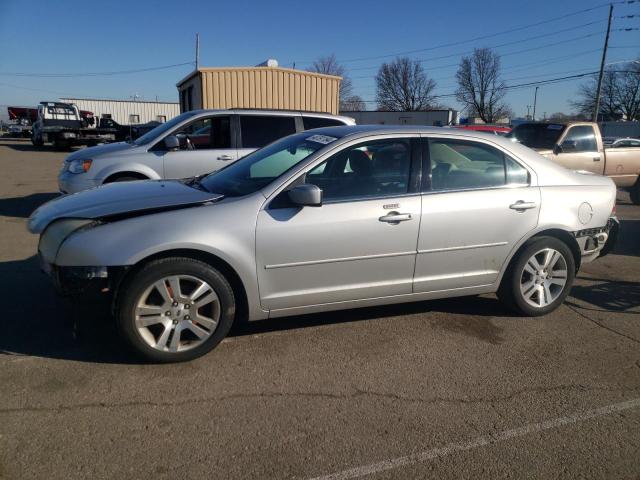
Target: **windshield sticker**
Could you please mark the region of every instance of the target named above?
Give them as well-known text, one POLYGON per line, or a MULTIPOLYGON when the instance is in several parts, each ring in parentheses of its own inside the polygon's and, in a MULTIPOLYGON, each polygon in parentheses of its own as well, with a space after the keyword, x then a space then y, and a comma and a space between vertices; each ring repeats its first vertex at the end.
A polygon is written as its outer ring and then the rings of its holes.
POLYGON ((324 135, 320 135, 316 134, 318 135, 312 135, 305 140, 309 141, 323 144, 325 145, 330 143, 336 140, 336 137, 333 137, 324 135))
POLYGON ((561 130, 563 127, 563 125, 551 124, 547 126, 547 129, 554 130, 561 130))

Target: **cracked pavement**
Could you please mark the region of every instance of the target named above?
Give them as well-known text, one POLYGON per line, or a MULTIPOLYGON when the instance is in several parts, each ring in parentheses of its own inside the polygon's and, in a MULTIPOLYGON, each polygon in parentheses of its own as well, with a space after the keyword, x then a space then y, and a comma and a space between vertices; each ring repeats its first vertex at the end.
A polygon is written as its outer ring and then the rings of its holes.
MULTIPOLYGON (((619 197, 618 214, 622 221, 621 239, 613 254, 583 267, 566 305, 544 318, 526 319, 513 317, 491 295, 278 319, 239 327, 213 352, 194 362, 165 366, 137 364, 120 346, 106 315, 72 308, 56 297, 33 257, 38 239, 25 231, 26 218, 37 205, 55 196, 57 170, 65 154, 48 150, 33 151, 27 142, 0 141, 0 284, 7 300, 0 323, 0 479, 132 478, 310 478, 399 457, 640 397, 640 207, 631 205, 626 194, 619 197)), ((630 409, 578 423, 456 453, 424 462, 378 473, 366 478, 637 478, 640 473, 640 409, 630 409)))

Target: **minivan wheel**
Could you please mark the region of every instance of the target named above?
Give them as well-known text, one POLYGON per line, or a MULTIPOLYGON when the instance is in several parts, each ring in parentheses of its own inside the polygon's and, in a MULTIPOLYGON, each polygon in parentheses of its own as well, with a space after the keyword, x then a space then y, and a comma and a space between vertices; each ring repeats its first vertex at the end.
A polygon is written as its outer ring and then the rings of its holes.
POLYGON ((572 252, 565 243, 553 237, 538 237, 529 242, 513 262, 505 274, 498 296, 510 307, 519 313, 528 316, 537 316, 546 314, 556 309, 564 300, 570 291, 575 275, 575 262, 572 252))
POLYGON ((196 358, 210 351, 227 335, 235 317, 235 300, 232 288, 221 273, 204 262, 189 258, 175 257, 152 261, 127 280, 120 290, 122 294, 116 305, 116 314, 119 330, 134 350, 147 360, 164 363, 186 361, 196 358))

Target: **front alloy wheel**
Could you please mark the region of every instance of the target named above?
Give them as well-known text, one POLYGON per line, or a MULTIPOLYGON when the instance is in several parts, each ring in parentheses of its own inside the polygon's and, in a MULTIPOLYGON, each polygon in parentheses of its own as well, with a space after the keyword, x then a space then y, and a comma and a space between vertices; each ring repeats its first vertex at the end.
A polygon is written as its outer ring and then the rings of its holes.
POLYGON ((158 350, 172 352, 185 351, 199 346, 212 335, 218 324, 220 313, 220 303, 217 295, 210 285, 204 280, 188 275, 173 275, 160 279, 144 291, 137 302, 135 323, 139 334, 149 346, 158 350))
POLYGON ((218 270, 203 262, 189 258, 174 257, 152 261, 130 276, 121 287, 121 294, 117 300, 117 317, 119 329, 124 337, 137 353, 149 360, 157 362, 173 362, 189 360, 200 356, 214 348, 227 335, 235 316, 235 300, 233 291, 228 281, 218 270))

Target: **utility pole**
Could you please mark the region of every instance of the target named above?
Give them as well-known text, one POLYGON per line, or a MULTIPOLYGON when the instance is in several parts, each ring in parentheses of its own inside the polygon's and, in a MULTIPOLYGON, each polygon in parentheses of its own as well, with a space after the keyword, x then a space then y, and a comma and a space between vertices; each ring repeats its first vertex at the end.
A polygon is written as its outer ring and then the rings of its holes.
POLYGON ((531 118, 530 113, 531 105, 528 105, 526 106, 527 110, 527 117, 526 115, 527 120, 530 120, 531 118))
POLYGON ((609 9, 608 24, 602 56, 597 87, 596 97, 592 121, 597 123, 598 117, 599 109, 601 93, 601 88, 604 71, 607 50, 610 33, 612 19, 613 9, 613 4, 610 4, 609 9))
POLYGON ((533 112, 533 116, 532 120, 535 121, 536 110, 537 98, 537 91, 538 93, 539 86, 536 86, 535 89, 534 97, 533 112))
POLYGON ((196 33, 196 40, 195 59, 195 67, 197 71, 199 68, 200 60, 199 62, 200 56, 200 40, 199 33, 196 33))

